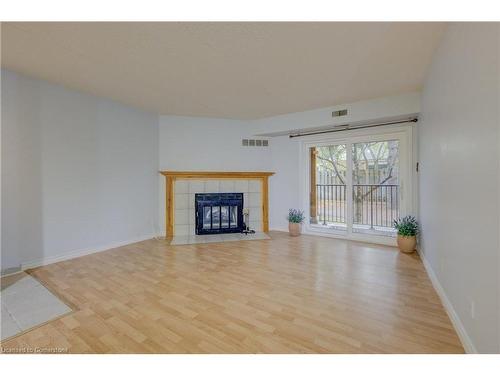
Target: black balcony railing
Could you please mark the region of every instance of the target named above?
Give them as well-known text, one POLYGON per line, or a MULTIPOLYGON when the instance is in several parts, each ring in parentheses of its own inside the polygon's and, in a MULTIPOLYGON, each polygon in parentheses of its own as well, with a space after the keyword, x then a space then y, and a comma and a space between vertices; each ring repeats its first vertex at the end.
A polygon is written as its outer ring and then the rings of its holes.
POLYGON ((369 226, 370 228, 379 227, 392 227, 394 219, 397 219, 399 215, 399 185, 389 184, 388 185, 382 184, 379 185, 373 184, 367 185, 353 185, 353 223, 356 224, 369 226))
MULTIPOLYGON (((370 228, 381 227, 392 227, 393 220, 399 217, 399 185, 395 184, 353 184, 353 224, 358 225, 366 226, 370 228)), ((346 224, 346 209, 347 205, 346 196, 346 184, 316 184, 316 213, 317 217, 312 219, 323 225, 334 224, 346 224)))
POLYGON ((317 184, 316 187, 317 219, 318 223, 326 225, 329 224, 346 224, 346 185, 340 184, 317 184))

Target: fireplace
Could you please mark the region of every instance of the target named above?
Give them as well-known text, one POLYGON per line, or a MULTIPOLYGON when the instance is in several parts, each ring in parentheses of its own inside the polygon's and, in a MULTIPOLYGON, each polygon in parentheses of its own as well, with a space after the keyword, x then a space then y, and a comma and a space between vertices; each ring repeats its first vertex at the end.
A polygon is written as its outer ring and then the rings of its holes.
MULTIPOLYGON (((267 232, 269 228, 269 201, 268 186, 269 178, 274 172, 256 172, 240 171, 236 172, 224 171, 220 172, 208 171, 160 171, 165 178, 165 232, 166 237, 185 236, 194 236, 198 233, 196 217, 195 195, 205 193, 243 193, 243 211, 248 208, 249 216, 245 216, 246 224, 257 232, 267 232)), ((243 220, 240 215, 237 222, 238 230, 243 229, 243 220)), ((208 229, 208 223, 205 223, 206 229, 208 229)), ((224 208, 224 219, 226 216, 224 208)))
POLYGON ((197 193, 195 196, 195 209, 196 231, 197 235, 209 234, 232 233, 239 233, 244 229, 243 220, 243 193, 197 193))

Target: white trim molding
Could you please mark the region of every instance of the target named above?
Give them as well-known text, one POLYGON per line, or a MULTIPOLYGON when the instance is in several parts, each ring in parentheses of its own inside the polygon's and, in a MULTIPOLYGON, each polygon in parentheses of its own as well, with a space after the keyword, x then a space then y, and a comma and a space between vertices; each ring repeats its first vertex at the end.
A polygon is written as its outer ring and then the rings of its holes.
POLYGON ((158 237, 154 234, 149 234, 127 240, 115 242, 100 246, 80 249, 72 251, 71 252, 59 255, 47 257, 21 263, 21 270, 23 271, 34 268, 55 263, 88 255, 108 250, 127 245, 158 237))
POLYGON ((471 354, 478 354, 478 352, 474 345, 465 328, 454 308, 447 296, 446 293, 432 267, 425 257, 424 253, 421 249, 417 249, 419 255, 421 259, 433 286, 437 293, 457 333, 466 353, 471 354))

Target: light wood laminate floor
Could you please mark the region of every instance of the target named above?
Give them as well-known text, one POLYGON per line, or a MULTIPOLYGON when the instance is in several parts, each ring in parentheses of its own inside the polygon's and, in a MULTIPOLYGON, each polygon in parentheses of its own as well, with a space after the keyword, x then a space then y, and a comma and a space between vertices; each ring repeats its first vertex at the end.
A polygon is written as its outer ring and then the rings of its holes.
POLYGON ((271 232, 271 240, 248 241, 174 246, 169 246, 166 241, 150 240, 35 269, 30 272, 73 308, 74 312, 1 343, 5 351, 14 348, 60 348, 77 353, 312 353, 463 353, 463 349, 418 256, 401 254, 394 248, 312 236, 290 237, 285 233, 271 232))

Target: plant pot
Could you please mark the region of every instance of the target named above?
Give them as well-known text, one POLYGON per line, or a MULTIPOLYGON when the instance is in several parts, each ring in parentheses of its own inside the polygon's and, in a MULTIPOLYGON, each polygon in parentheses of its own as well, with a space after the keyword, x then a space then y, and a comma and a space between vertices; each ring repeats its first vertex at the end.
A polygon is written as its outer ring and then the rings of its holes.
POLYGON ((397 239, 397 245, 401 252, 406 253, 411 253, 415 250, 416 244, 416 236, 403 236, 398 234, 397 239))
POLYGON ((293 223, 289 222, 289 230, 290 236, 297 237, 295 236, 300 236, 301 232, 301 224, 299 223, 293 223))

